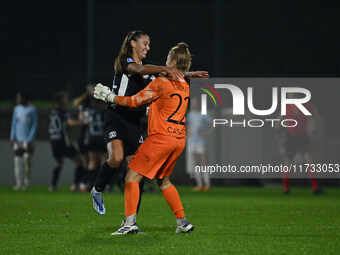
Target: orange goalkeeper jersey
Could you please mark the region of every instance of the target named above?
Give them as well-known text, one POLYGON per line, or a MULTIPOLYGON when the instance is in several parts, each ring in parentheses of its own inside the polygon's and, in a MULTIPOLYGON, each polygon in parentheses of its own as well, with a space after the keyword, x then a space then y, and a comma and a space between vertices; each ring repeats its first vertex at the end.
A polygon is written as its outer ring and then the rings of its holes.
POLYGON ((161 134, 178 138, 185 138, 186 134, 185 129, 185 116, 189 101, 189 85, 184 79, 178 80, 169 79, 164 77, 160 77, 151 82, 150 84, 137 94, 131 97, 119 96, 118 103, 120 105, 134 108, 147 103, 151 102, 150 104, 148 120, 148 135, 161 134))

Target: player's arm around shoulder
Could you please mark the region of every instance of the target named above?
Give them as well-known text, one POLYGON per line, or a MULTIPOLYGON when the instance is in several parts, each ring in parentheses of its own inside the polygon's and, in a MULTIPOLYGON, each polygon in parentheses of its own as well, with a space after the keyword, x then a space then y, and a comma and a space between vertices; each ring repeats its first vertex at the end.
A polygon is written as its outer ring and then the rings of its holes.
POLYGON ((149 103, 155 100, 163 94, 165 89, 165 83, 169 81, 167 79, 163 77, 158 77, 160 78, 157 78, 141 91, 135 95, 131 97, 119 96, 115 98, 116 103, 123 106, 127 106, 133 108, 137 107, 141 105, 149 103))

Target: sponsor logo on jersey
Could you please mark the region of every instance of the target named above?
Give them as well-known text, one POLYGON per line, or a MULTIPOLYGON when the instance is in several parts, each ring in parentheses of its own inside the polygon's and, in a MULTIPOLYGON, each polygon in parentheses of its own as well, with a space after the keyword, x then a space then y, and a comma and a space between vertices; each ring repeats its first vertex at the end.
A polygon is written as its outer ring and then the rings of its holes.
POLYGON ((136 62, 131 58, 127 58, 127 62, 130 63, 136 62))
POLYGON ((144 80, 145 79, 148 79, 149 77, 149 75, 143 75, 144 80))
POLYGON ((109 134, 109 139, 115 138, 117 136, 117 132, 115 131, 111 131, 109 134))
POLYGON ((143 135, 142 134, 139 140, 139 143, 143 143, 144 141, 143 135))

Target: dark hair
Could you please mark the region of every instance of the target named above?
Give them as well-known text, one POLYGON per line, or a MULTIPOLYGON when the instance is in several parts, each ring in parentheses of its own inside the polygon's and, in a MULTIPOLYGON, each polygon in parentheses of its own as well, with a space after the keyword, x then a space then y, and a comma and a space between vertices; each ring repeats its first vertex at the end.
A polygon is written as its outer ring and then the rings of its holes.
POLYGON ((136 41, 142 36, 147 36, 147 34, 141 31, 130 31, 125 38, 122 45, 118 56, 116 59, 114 64, 114 68, 117 73, 122 73, 121 58, 127 56, 132 56, 133 50, 132 46, 131 45, 131 40, 136 41))
POLYGON ((177 69, 182 71, 186 71, 190 69, 192 56, 190 52, 187 44, 183 42, 179 42, 177 46, 172 47, 169 53, 172 60, 176 60, 177 69))
POLYGON ((31 100, 31 98, 30 94, 26 91, 19 91, 18 94, 23 99, 21 100, 27 101, 27 102, 31 100))

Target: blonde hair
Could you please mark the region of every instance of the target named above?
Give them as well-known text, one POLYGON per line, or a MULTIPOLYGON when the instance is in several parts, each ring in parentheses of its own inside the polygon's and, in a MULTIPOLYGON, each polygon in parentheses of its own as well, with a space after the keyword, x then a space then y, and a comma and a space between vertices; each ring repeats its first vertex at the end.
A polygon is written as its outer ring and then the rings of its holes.
POLYGON ((177 68, 179 70, 184 71, 188 71, 191 65, 191 62, 192 56, 190 52, 187 44, 183 42, 179 42, 177 46, 172 47, 169 53, 172 60, 176 60, 177 68))
POLYGON ((121 58, 128 56, 132 57, 133 49, 131 45, 131 40, 136 41, 142 36, 147 36, 147 34, 141 31, 130 31, 125 38, 122 45, 118 56, 115 61, 114 66, 114 68, 117 73, 121 73, 123 72, 121 64, 121 58))

